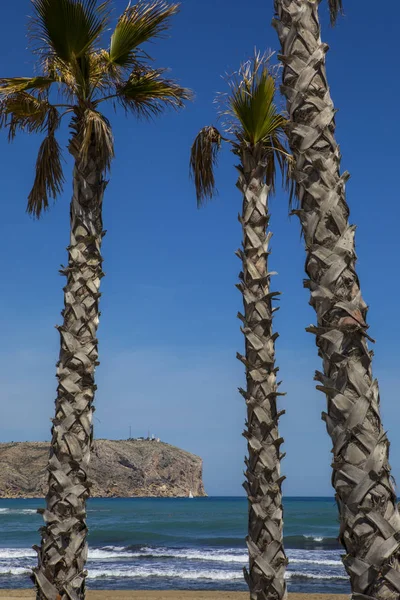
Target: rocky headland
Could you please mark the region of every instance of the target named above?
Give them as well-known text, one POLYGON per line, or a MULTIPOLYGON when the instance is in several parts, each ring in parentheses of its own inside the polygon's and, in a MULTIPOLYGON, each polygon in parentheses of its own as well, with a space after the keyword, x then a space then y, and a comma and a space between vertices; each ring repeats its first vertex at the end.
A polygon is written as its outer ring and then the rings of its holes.
MULTIPOLYGON (((89 473, 89 477, 92 483, 92 497, 187 497, 190 493, 194 496, 206 496, 202 479, 202 458, 166 443, 153 440, 113 440, 99 439, 94 442, 89 473)), ((49 442, 13 442, 0 444, 0 498, 44 497, 46 493, 47 483, 46 466, 49 453, 49 442)))

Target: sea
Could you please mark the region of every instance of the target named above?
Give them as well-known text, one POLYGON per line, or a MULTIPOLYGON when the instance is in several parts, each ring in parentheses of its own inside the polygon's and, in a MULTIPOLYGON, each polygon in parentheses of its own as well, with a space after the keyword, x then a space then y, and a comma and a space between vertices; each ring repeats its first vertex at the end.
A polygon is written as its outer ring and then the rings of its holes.
MULTIPOLYGON (((243 497, 207 497, 203 498, 155 498, 91 499, 88 503, 89 549, 87 586, 91 589, 135 590, 144 589, 216 590, 239 591, 247 589, 242 571, 247 561, 245 541, 247 522, 247 500, 243 497)), ((332 498, 284 498, 285 529, 284 534, 285 547, 289 560, 287 582, 289 591, 308 593, 350 593, 349 583, 340 558, 343 553, 336 539, 339 529, 336 504, 332 498)), ((36 509, 45 505, 41 499, 0 499, 0 588, 30 588, 29 571, 36 563, 36 555, 31 546, 40 541, 38 530, 43 522, 36 509)))

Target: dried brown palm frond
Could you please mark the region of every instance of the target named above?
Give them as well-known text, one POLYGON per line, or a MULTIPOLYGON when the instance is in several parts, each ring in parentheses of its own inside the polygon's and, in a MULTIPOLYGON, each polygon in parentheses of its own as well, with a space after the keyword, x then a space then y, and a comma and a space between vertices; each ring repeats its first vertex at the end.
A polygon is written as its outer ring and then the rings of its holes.
POLYGON ((190 161, 190 174, 194 181, 198 208, 208 199, 211 199, 216 193, 214 170, 221 145, 222 137, 219 131, 213 126, 205 126, 197 135, 191 148, 190 161))
POLYGON ((113 136, 110 124, 107 118, 98 111, 91 109, 86 109, 83 117, 81 135, 80 157, 84 165, 86 163, 89 155, 89 150, 91 146, 95 146, 96 150, 96 157, 104 171, 110 168, 111 161, 114 156, 114 145, 113 136))
POLYGON ((62 190, 64 179, 61 161, 61 151, 60 146, 55 136, 55 132, 59 124, 59 116, 55 108, 51 108, 46 118, 47 124, 47 135, 40 146, 36 163, 35 176, 34 183, 28 198, 27 212, 38 218, 45 209, 49 208, 49 196, 55 200, 62 190))
POLYGON ((0 99, 0 127, 4 127, 8 128, 9 141, 13 140, 16 134, 17 130, 26 131, 30 133, 42 132, 45 128, 51 107, 47 99, 42 99, 29 93, 24 91, 20 91, 6 96, 0 99))
POLYGON ((0 97, 3 98, 20 92, 33 91, 39 92, 48 89, 54 82, 54 78, 40 76, 38 77, 27 77, 5 78, 0 78, 0 97))
POLYGON ((343 5, 342 0, 328 0, 331 24, 332 26, 335 25, 337 18, 339 14, 343 14, 343 5))

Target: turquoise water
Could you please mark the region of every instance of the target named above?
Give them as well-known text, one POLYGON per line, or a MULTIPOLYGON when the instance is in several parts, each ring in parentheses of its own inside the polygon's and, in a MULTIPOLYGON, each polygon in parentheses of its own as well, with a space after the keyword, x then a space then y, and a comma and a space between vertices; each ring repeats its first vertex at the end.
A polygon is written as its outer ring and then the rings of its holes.
MULTIPOLYGON (((245 498, 211 498, 188 499, 91 499, 88 504, 89 544, 88 587, 94 589, 183 589, 246 590, 243 576, 243 567, 247 560, 244 540, 247 522, 247 502, 245 498)), ((341 551, 336 539, 338 531, 337 510, 333 498, 285 498, 285 546, 290 562, 287 575, 289 590, 295 592, 320 592, 347 593, 349 589, 347 578, 340 559, 341 551)), ((43 500, 28 499, 24 500, 0 500, 0 588, 30 587, 29 570, 35 563, 35 554, 30 547, 39 540, 38 528, 42 525, 42 517, 35 512, 37 507, 44 506, 43 500)))

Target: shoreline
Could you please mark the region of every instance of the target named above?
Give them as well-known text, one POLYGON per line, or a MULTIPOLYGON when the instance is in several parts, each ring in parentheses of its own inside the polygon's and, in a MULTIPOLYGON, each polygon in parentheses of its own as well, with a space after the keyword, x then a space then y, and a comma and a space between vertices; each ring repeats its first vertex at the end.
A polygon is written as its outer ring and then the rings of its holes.
MULTIPOLYGON (((102 590, 92 590, 88 589, 86 596, 87 600, 248 600, 249 596, 249 592, 206 591, 163 590, 128 590, 124 591, 102 590)), ((350 595, 331 594, 327 593, 318 594, 296 593, 288 593, 288 600, 350 600, 350 595)), ((0 599, 27 600, 35 600, 35 592, 32 590, 3 590, 0 590, 0 599)))

